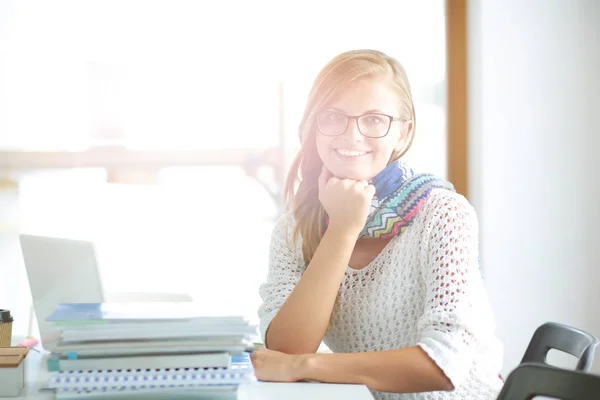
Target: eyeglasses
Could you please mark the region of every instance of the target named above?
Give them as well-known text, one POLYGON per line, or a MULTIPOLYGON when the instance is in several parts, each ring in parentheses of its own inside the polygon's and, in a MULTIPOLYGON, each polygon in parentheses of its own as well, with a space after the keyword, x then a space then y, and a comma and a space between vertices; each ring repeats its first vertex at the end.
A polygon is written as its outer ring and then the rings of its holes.
POLYGON ((356 116, 350 116, 337 111, 322 111, 317 114, 317 126, 320 133, 326 136, 338 136, 343 134, 347 130, 350 120, 356 120, 358 129, 363 136, 373 138, 380 138, 384 137, 388 134, 392 121, 406 121, 405 118, 391 116, 386 114, 378 113, 369 113, 356 116))

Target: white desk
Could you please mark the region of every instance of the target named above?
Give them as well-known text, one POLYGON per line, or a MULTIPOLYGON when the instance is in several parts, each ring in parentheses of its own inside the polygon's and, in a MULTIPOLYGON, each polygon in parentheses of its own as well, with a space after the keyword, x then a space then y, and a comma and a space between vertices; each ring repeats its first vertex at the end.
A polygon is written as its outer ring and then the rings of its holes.
MULTIPOLYGON (((237 400, 304 400, 308 399, 315 400, 334 400, 338 399, 367 400, 374 400, 366 386, 360 385, 329 384, 313 383, 280 383, 259 382, 239 386, 237 400)), ((49 353, 43 355, 34 351, 30 351, 26 360, 26 385, 19 397, 5 399, 32 400, 53 400, 53 392, 38 390, 45 385, 50 375, 46 368, 46 358, 49 353)))

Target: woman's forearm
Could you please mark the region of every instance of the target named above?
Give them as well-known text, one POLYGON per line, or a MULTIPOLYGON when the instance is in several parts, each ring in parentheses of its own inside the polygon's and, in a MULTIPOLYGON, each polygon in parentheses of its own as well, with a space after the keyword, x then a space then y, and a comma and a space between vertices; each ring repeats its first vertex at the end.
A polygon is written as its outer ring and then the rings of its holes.
POLYGON ((340 229, 330 226, 325 233, 312 259, 302 277, 271 323, 266 334, 265 341, 267 348, 290 354, 314 353, 318 348, 327 329, 337 294, 342 281, 358 236, 340 229))
POLYGON ((296 380, 313 380, 322 382, 333 383, 363 384, 376 391, 406 393, 449 390, 453 390, 453 385, 442 371, 420 346, 408 348, 376 352, 327 354, 311 354, 301 355, 298 364, 296 380))

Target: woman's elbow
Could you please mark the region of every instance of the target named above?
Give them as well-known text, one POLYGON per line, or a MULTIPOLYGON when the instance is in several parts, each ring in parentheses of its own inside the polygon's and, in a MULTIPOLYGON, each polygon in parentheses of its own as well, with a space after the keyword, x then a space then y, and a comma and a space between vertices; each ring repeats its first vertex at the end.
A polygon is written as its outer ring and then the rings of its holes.
POLYGON ((450 379, 444 374, 441 375, 443 375, 438 384, 439 388, 438 390, 441 391, 453 391, 455 388, 450 379))

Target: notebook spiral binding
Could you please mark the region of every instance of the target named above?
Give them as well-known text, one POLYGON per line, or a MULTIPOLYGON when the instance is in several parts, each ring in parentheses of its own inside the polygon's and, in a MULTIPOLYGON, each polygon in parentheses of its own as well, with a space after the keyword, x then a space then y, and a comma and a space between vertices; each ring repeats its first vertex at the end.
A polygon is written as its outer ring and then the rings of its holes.
POLYGON ((176 368, 172 369, 117 370, 87 371, 61 371, 53 374, 47 387, 63 392, 74 391, 82 391, 91 392, 100 391, 104 392, 111 391, 181 388, 196 388, 222 386, 235 386, 256 381, 253 368, 238 368, 234 369, 220 368, 176 368))

